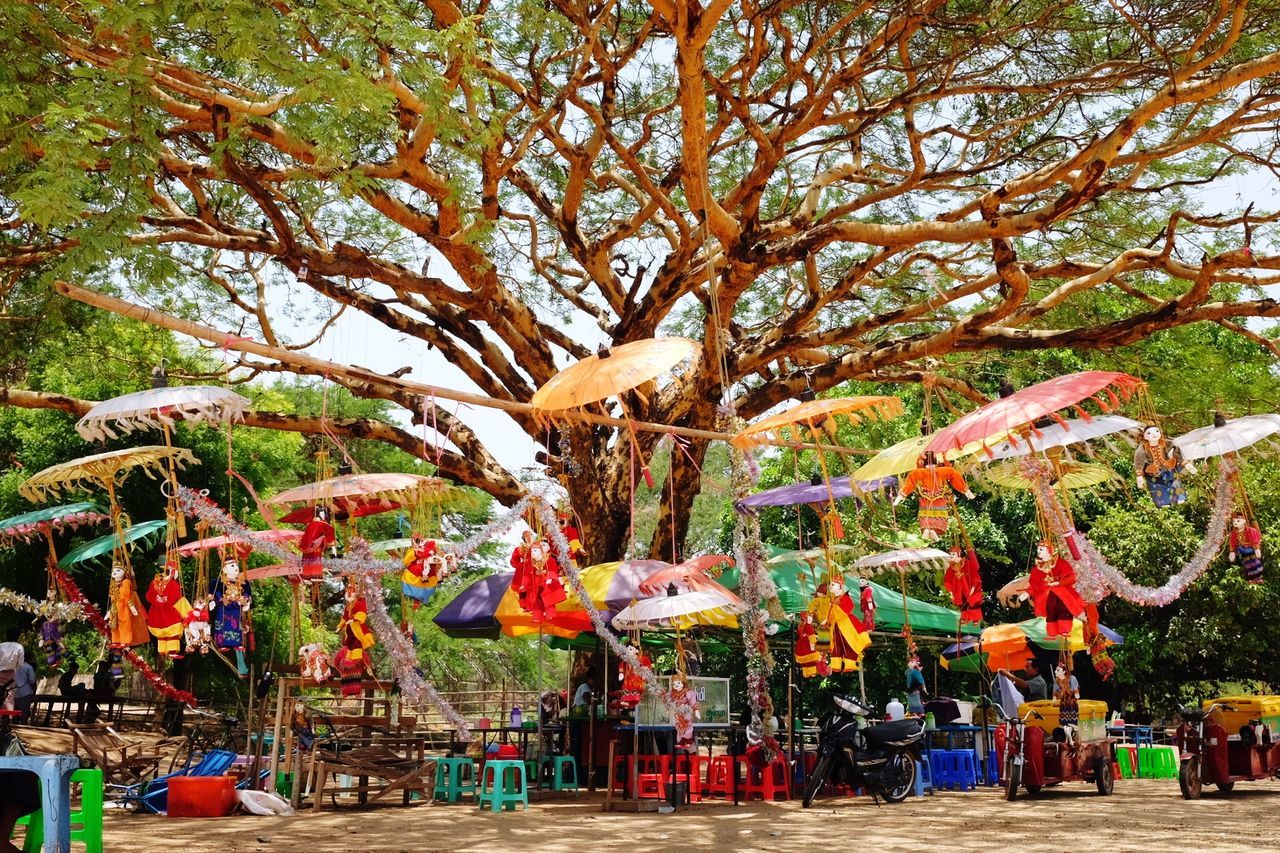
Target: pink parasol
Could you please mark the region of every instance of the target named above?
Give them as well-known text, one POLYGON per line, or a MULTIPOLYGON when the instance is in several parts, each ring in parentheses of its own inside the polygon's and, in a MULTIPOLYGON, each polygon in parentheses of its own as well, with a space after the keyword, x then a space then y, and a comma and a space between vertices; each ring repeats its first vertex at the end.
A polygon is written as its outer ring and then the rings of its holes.
POLYGON ((1025 388, 1011 395, 989 403, 959 419, 936 433, 925 449, 941 453, 964 447, 973 442, 991 443, 1013 436, 1016 431, 1046 417, 1060 423, 1065 420, 1058 412, 1071 408, 1079 418, 1089 419, 1090 415, 1079 405, 1091 397, 1105 413, 1109 413, 1145 384, 1142 380, 1124 373, 1103 371, 1084 371, 1054 378, 1025 388))
MULTIPOLYGON (((334 501, 334 517, 339 520, 347 518, 360 518, 400 509, 401 503, 384 499, 362 500, 343 498, 334 501)), ((293 510, 278 519, 278 523, 293 524, 308 524, 314 517, 314 508, 308 505, 293 510)))
MULTIPOLYGON (((202 551, 221 548, 227 545, 241 544, 245 541, 240 537, 223 535, 197 540, 183 545, 178 548, 178 552, 181 556, 190 557, 202 551)), ((295 542, 303 536, 301 531, 289 529, 272 529, 254 532, 254 537, 268 542, 295 542)))
POLYGON ((453 493, 456 489, 446 481, 438 478, 412 474, 390 472, 392 473, 347 474, 289 489, 270 498, 267 503, 274 505, 304 502, 332 502, 341 498, 364 497, 376 497, 410 504, 429 501, 453 493))
POLYGON ((710 571, 721 564, 729 568, 734 567, 734 559, 728 555, 717 554, 698 556, 676 565, 664 567, 646 576, 639 586, 640 592, 647 595, 661 594, 671 583, 687 591, 714 591, 736 601, 739 597, 712 578, 710 571))

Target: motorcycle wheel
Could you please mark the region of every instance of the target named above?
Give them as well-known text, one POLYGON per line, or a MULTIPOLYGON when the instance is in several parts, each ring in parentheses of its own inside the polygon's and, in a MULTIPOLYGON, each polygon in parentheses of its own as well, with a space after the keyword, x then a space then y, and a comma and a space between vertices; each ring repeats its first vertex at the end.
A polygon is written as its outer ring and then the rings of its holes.
POLYGON ((882 790, 881 794, 888 803, 899 803, 906 799, 914 790, 917 770, 915 762, 909 753, 903 752, 897 752, 890 760, 899 772, 899 784, 891 789, 882 790))
POLYGON ((1199 760, 1195 758, 1188 758, 1181 762, 1179 773, 1179 784, 1184 799, 1192 800, 1200 797, 1202 789, 1202 780, 1200 772, 1199 760))
POLYGON ((1114 790, 1114 777, 1111 762, 1101 755, 1094 759, 1093 766, 1094 780, 1099 794, 1103 796, 1111 795, 1114 790))
POLYGON ((826 782, 834 756, 833 752, 828 751, 820 755, 813 771, 806 781, 803 796, 803 807, 809 809, 818 792, 826 782))
POLYGON ((1021 783, 1022 773, 1022 766, 1015 761, 1011 755, 1006 760, 1004 778, 1005 776, 1005 799, 1010 802, 1016 801, 1021 783))

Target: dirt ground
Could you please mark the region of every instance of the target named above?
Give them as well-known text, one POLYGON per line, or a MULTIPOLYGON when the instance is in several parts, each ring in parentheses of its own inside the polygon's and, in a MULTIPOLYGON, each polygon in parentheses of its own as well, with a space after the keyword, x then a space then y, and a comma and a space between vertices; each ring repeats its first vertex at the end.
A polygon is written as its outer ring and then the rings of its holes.
POLYGON ((869 798, 819 800, 813 809, 803 810, 798 802, 742 805, 706 804, 666 815, 602 813, 602 798, 591 795, 533 804, 529 811, 494 814, 466 804, 428 804, 360 810, 349 808, 287 818, 243 816, 204 820, 108 813, 104 850, 146 850, 150 853, 230 853, 241 851, 304 851, 308 853, 431 851, 546 851, 550 853, 590 853, 597 850, 657 851, 662 850, 785 851, 858 849, 882 851, 965 850, 1062 851, 1164 851, 1276 849, 1273 818, 1280 803, 1280 782, 1241 783, 1231 795, 1207 791, 1202 801, 1183 801, 1174 780, 1118 780, 1115 795, 1104 799, 1083 783, 1047 790, 1034 798, 1007 804, 995 788, 966 793, 943 793, 894 806, 874 804, 869 798))

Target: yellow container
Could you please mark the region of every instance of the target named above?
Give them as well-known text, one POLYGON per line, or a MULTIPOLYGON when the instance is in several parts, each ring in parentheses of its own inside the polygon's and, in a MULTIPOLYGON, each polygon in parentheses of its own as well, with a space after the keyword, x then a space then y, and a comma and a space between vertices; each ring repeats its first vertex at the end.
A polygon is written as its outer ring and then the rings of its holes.
MULTIPOLYGON (((1103 740, 1106 736, 1105 722, 1108 709, 1106 702, 1096 700, 1079 699, 1079 722, 1080 740, 1085 741, 1103 740)), ((1027 720, 1027 725, 1040 729, 1051 735, 1054 729, 1060 726, 1059 701, 1055 700, 1040 700, 1019 705, 1018 715, 1024 719, 1031 710, 1035 710, 1040 716, 1027 720)))
POLYGON ((1212 704, 1224 704, 1233 707, 1233 711, 1221 710, 1223 725, 1229 735, 1237 735, 1242 727, 1260 722, 1267 726, 1272 733, 1280 733, 1280 696, 1268 695, 1236 695, 1204 700, 1201 708, 1207 711, 1212 704))

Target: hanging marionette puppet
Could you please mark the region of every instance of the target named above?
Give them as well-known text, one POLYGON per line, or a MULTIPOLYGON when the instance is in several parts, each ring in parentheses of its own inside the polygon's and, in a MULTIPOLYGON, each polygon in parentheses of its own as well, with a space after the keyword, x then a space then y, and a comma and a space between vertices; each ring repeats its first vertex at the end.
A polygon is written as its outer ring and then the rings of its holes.
POLYGON ((329 520, 329 511, 324 505, 316 505, 312 518, 304 530, 299 546, 302 558, 301 562, 302 570, 301 576, 304 581, 320 581, 323 577, 323 555, 325 550, 334 544, 336 537, 335 531, 329 520))
POLYGON ((1085 617, 1086 605, 1075 586, 1076 576, 1069 563, 1058 554, 1048 541, 1042 540, 1037 546, 1037 558, 1030 574, 1028 590, 1036 616, 1045 618, 1047 637, 1070 636, 1073 619, 1085 617))
POLYGON ((961 624, 981 622, 984 591, 976 552, 971 548, 965 549, 957 544, 951 548, 952 561, 945 572, 943 582, 944 586, 950 594, 954 606, 961 609, 961 624))
POLYGON ((812 612, 806 611, 799 614, 796 630, 796 640, 794 650, 796 664, 800 667, 801 676, 806 678, 830 674, 818 645, 817 630, 812 612), (819 672, 825 668, 826 672, 819 672))
POLYGON ((1195 473, 1194 465, 1183 460, 1182 451, 1164 437, 1160 427, 1154 424, 1146 427, 1134 454, 1134 466, 1137 485, 1147 490, 1155 506, 1159 508, 1185 503, 1187 494, 1179 476, 1184 472, 1189 475, 1195 473))
POLYGON ((681 670, 672 677, 668 697, 672 704, 674 712, 675 748, 682 751, 692 751, 695 745, 694 728, 695 721, 700 718, 695 693, 687 683, 685 675, 681 670))
POLYGON ((366 599, 358 593, 353 579, 346 588, 344 609, 338 628, 341 646, 334 657, 342 684, 341 693, 345 696, 359 695, 361 676, 370 670, 369 650, 375 645, 375 639, 368 626, 368 614, 366 599))
POLYGON ((42 622, 39 631, 39 645, 46 655, 46 665, 52 668, 59 668, 64 656, 63 634, 60 623, 54 619, 47 619, 42 622))
POLYGON ((567 542, 571 564, 576 568, 580 565, 579 559, 585 550, 580 538, 580 534, 573 522, 570 510, 561 507, 557 512, 557 519, 561 527, 561 532, 567 542))
POLYGON ((876 604, 873 590, 869 581, 865 579, 860 579, 860 600, 861 620, 867 632, 873 631, 875 627, 875 620, 876 604))
POLYGON ((148 629, 156 641, 158 654, 175 659, 182 658, 181 645, 185 617, 191 610, 191 606, 185 597, 181 588, 179 563, 172 558, 167 560, 163 569, 154 576, 146 592, 148 629))
POLYGON ((110 629, 110 644, 115 649, 138 646, 149 642, 149 634, 143 605, 137 594, 133 578, 125 566, 117 564, 112 567, 109 597, 111 602, 109 623, 110 629))
POLYGON ((930 542, 936 541, 948 531, 950 519, 953 490, 972 500, 975 496, 960 473, 952 465, 939 463, 933 451, 925 451, 920 458, 916 467, 903 479, 897 496, 893 501, 894 506, 900 505, 912 493, 918 493, 918 523, 923 537, 930 542))
POLYGON ((213 634, 214 646, 221 651, 231 651, 235 653, 238 673, 243 676, 248 674, 244 653, 249 643, 248 622, 251 604, 251 591, 247 582, 242 577, 239 562, 234 559, 225 559, 220 576, 213 590, 213 634))
POLYGON ((438 543, 434 540, 415 534, 403 556, 404 570, 401 577, 403 594, 412 602, 412 609, 417 609, 431 600, 441 578, 444 561, 438 553, 438 543))
POLYGON ((535 623, 552 620, 556 606, 567 599, 560 577, 560 570, 545 541, 536 537, 532 531, 526 530, 522 536, 522 541, 513 552, 510 563, 515 570, 511 585, 517 594, 521 608, 530 613, 535 623))
MULTIPOLYGON (((618 702, 618 706, 623 709, 630 710, 639 705, 645 689, 645 682, 643 676, 624 659, 619 662, 618 673, 621 684, 621 692, 618 702)), ((639 647, 638 637, 631 641, 636 650, 637 661, 640 666, 647 668, 652 667, 652 659, 639 647)))
POLYGON ((828 585, 829 604, 826 610, 826 621, 830 636, 829 667, 832 672, 852 672, 860 669, 860 653, 872 643, 866 629, 854 612, 855 605, 852 597, 845 589, 843 579, 837 574, 828 585))
POLYGON ((1228 559, 1239 566, 1246 581, 1252 584, 1263 584, 1263 570, 1261 544, 1262 536, 1260 529, 1250 521, 1244 511, 1233 512, 1229 541, 1228 559))

